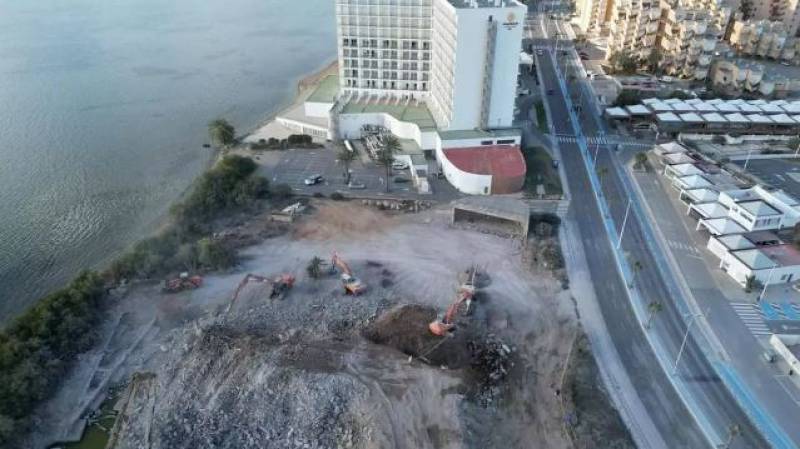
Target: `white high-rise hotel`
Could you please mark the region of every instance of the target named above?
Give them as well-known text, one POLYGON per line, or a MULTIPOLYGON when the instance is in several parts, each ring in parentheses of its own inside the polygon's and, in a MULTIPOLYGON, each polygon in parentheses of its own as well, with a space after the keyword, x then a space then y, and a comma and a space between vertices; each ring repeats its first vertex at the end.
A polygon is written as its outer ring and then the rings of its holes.
POLYGON ((527 8, 514 0, 337 0, 336 10, 339 44, 340 98, 347 100, 416 100, 426 103, 440 130, 511 127, 524 18, 527 8))

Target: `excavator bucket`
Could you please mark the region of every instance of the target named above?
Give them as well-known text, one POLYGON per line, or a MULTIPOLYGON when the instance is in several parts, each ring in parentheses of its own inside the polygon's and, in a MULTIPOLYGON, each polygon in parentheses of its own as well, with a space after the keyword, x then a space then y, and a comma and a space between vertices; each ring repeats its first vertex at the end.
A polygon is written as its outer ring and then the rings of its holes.
POLYGON ((432 334, 438 336, 446 336, 451 329, 455 326, 451 324, 446 324, 439 320, 435 320, 429 324, 429 329, 432 334))

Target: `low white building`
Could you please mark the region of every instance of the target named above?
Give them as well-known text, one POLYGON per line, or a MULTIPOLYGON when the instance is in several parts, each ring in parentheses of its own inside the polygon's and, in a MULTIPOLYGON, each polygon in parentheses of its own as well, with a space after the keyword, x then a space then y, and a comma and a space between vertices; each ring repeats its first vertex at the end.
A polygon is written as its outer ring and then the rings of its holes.
POLYGON ((786 372, 791 378, 796 385, 800 386, 800 357, 800 335, 774 334, 770 338, 770 345, 783 360, 787 364, 786 372))

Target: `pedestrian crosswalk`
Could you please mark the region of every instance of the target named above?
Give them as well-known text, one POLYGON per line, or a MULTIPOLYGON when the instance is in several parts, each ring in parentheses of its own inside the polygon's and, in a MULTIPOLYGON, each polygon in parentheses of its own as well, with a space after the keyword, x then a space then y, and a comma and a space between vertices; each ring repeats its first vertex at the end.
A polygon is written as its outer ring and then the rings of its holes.
POLYGON ((771 332, 760 309, 756 304, 750 303, 739 303, 735 302, 731 304, 735 312, 739 317, 751 333, 756 336, 763 336, 770 335, 771 332))
POLYGON ((695 246, 688 243, 667 239, 666 241, 669 247, 674 248, 672 249, 682 250, 695 255, 699 255, 700 252, 695 246))
MULTIPOLYGON (((644 143, 638 140, 635 140, 631 138, 622 138, 618 137, 610 138, 607 136, 590 136, 586 138, 588 145, 609 145, 620 144, 630 146, 650 147, 653 145, 649 143, 644 143)), ((577 138, 573 135, 562 135, 564 134, 556 136, 558 143, 577 143, 577 138)))

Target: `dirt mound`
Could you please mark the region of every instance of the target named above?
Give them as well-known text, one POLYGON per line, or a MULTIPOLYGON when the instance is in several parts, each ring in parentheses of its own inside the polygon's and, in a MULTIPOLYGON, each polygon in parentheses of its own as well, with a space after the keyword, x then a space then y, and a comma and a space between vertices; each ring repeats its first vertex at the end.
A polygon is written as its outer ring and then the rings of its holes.
POLYGON ((293 237, 297 239, 326 240, 334 237, 351 236, 361 236, 372 233, 383 232, 389 227, 392 222, 390 218, 377 211, 359 205, 355 203, 336 203, 335 205, 323 203, 317 206, 317 212, 313 217, 299 224, 294 228, 293 237))
POLYGON ((399 306, 383 314, 375 321, 362 331, 363 336, 374 343, 391 347, 436 366, 443 365, 453 369, 475 367, 477 348, 482 348, 480 331, 471 326, 462 326, 455 332, 446 337, 439 337, 431 334, 427 325, 438 317, 436 311, 433 307, 415 304, 399 306))

